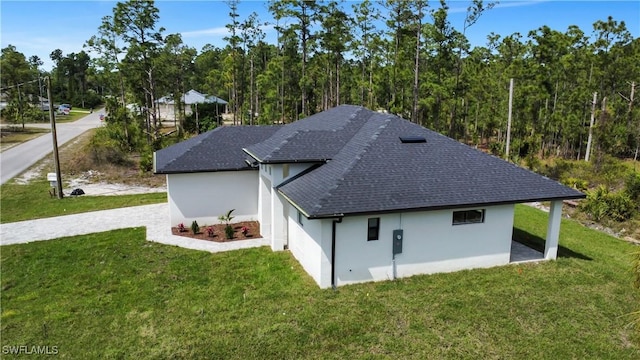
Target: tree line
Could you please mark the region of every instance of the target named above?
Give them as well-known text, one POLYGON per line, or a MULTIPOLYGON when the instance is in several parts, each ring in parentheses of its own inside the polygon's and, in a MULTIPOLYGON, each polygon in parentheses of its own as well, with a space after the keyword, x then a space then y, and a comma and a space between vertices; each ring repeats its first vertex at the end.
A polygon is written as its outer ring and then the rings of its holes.
MULTIPOLYGON (((228 36, 224 47, 208 45, 199 51, 185 44, 179 34, 168 34, 159 26, 160 14, 153 1, 129 1, 118 3, 85 45, 94 58, 89 60, 84 52, 72 55, 70 60, 55 51, 54 85, 63 96, 92 92, 109 95, 114 107, 122 108, 129 103, 137 103, 144 109, 142 122, 150 142, 159 126, 157 98, 172 95, 180 114, 182 95, 191 88, 228 99, 234 124, 260 124, 287 123, 341 104, 358 104, 374 110, 390 112, 467 143, 485 147, 500 155, 505 149, 509 80, 514 79, 511 157, 521 159, 538 154, 584 159, 591 127, 595 158, 608 154, 621 157, 636 156, 640 140, 640 117, 636 102, 637 85, 640 81, 640 40, 632 36, 625 24, 609 17, 593 24, 593 29, 581 29, 575 26, 560 30, 542 26, 525 34, 489 34, 485 46, 472 47, 466 36, 494 4, 476 0, 470 1, 463 25, 455 27, 449 19, 449 5, 443 0, 437 2, 396 0, 348 2, 296 0, 270 1, 267 6, 273 20, 268 24, 254 12, 243 19, 238 13, 238 0, 229 0, 228 36), (265 42, 265 25, 271 25, 277 32, 276 44, 265 42)), ((2 87, 14 80, 6 80, 3 65, 2 87)))

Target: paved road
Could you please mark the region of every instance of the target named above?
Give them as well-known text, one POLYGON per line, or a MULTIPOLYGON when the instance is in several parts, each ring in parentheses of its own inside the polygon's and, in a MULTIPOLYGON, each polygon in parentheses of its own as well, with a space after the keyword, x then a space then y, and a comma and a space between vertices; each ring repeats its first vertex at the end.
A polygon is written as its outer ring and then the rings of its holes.
MULTIPOLYGON (((41 159, 53 152, 53 144, 51 134, 45 134, 34 139, 8 149, 0 153, 0 184, 3 184, 24 171, 41 159)), ((60 146, 90 129, 100 126, 100 114, 104 114, 104 110, 102 109, 90 114, 81 119, 71 123, 59 123, 56 127, 57 132, 58 146, 60 146)))
POLYGON ((198 240, 171 234, 168 203, 130 207, 39 219, 0 224, 0 245, 8 245, 55 239, 66 236, 72 236, 132 227, 146 227, 146 236, 149 241, 191 249, 212 252, 220 252, 246 248, 265 246, 270 245, 270 240, 263 238, 218 243, 212 241, 198 240))

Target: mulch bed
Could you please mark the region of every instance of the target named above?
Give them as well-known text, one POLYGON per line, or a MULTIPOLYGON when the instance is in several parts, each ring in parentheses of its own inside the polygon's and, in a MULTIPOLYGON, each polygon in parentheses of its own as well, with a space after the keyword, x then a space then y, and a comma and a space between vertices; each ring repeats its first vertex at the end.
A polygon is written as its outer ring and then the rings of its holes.
POLYGON ((185 224, 186 231, 180 232, 177 227, 172 227, 172 235, 182 236, 195 239, 218 242, 225 242, 261 238, 260 231, 260 224, 256 221, 248 221, 246 222, 241 222, 230 224, 234 229, 234 237, 231 239, 227 239, 225 233, 225 224, 220 224, 205 226, 200 226, 200 230, 197 234, 193 234, 190 228, 190 224, 185 224), (213 228, 213 236, 209 236, 207 230, 208 226, 213 228), (248 229, 246 236, 241 231, 244 226, 248 229))

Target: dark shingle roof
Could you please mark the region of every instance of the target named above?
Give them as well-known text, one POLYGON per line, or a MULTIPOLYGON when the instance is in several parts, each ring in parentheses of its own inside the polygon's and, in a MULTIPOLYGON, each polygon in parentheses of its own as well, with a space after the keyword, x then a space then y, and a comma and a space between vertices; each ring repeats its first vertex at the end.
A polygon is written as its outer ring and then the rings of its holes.
POLYGON ((343 105, 311 116, 282 127, 270 138, 263 142, 246 147, 246 151, 260 162, 267 163, 314 162, 322 162, 333 157, 344 145, 351 138, 357 133, 362 125, 366 122, 367 114, 363 114, 361 106, 343 105))
POLYGON ((582 198, 583 194, 549 179, 474 149, 442 135, 392 115, 380 114, 361 108, 348 107, 349 111, 358 113, 354 119, 362 123, 358 131, 342 146, 336 146, 331 161, 280 186, 278 190, 310 217, 326 217, 352 214, 461 207, 465 207, 544 200, 582 198), (401 143, 400 136, 421 136, 426 139, 426 143, 401 143))
POLYGON ((277 126, 236 126, 234 127, 220 127, 187 140, 176 144, 156 152, 155 162, 155 173, 160 174, 241 170, 251 170, 245 160, 249 156, 241 149, 245 146, 263 141, 273 135, 281 127, 277 126))
POLYGON ((235 127, 222 127, 162 150, 156 152, 156 173, 181 173, 252 169, 244 162, 248 155, 263 163, 315 162, 320 164, 279 185, 278 190, 297 207, 312 218, 371 213, 481 206, 547 200, 583 198, 583 194, 547 178, 521 168, 393 115, 378 113, 357 106, 343 105, 284 126, 276 127, 253 126, 235 127), (422 137, 427 141, 403 143, 400 138, 422 137))

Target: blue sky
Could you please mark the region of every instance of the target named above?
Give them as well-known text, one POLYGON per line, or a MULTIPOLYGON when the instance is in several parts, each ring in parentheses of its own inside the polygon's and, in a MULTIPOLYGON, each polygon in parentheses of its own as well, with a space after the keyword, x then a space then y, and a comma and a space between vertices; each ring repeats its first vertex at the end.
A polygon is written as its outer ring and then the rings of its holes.
MULTIPOLYGON (((44 68, 48 70, 53 66, 48 54, 59 48, 65 54, 82 51, 84 42, 96 33, 102 17, 111 14, 116 1, 56 1, 0 0, 0 46, 3 48, 11 44, 26 56, 37 55, 45 62, 44 68)), ((503 0, 495 8, 487 12, 467 32, 467 36, 473 46, 482 46, 486 44, 486 36, 492 32, 505 36, 519 31, 524 37, 531 30, 547 25, 553 29, 564 32, 570 25, 577 25, 589 36, 592 32, 592 24, 598 20, 606 20, 609 15, 619 21, 624 21, 634 38, 640 37, 640 1, 635 0, 615 1, 545 1, 503 0)), ((222 1, 172 1, 163 0, 155 2, 160 14, 160 26, 167 28, 164 34, 181 33, 185 43, 199 50, 208 43, 218 46, 225 46, 223 38, 227 35, 225 26, 229 21, 227 4, 222 1)), ((255 10, 261 21, 273 21, 267 10, 267 1, 240 0, 239 11, 241 21, 255 10)), ((469 1, 449 1, 451 24, 461 31, 469 1)), ((266 27, 267 41, 275 42, 275 30, 266 27)), ((349 10, 353 1, 346 1, 344 7, 349 10)), ((432 0, 430 6, 438 6, 439 2, 432 0)))

